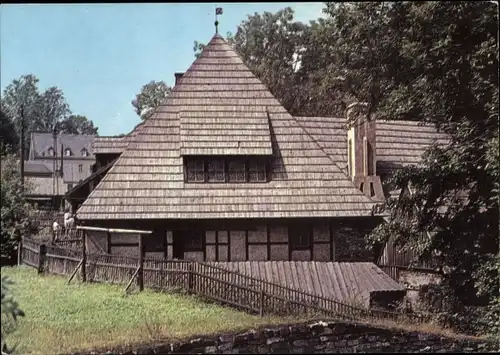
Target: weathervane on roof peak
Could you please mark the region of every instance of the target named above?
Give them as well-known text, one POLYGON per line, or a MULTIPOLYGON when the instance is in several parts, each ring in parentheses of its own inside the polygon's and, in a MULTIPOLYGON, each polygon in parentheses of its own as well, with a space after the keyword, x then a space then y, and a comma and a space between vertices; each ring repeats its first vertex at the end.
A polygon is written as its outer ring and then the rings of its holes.
POLYGON ((217 16, 223 14, 223 9, 221 7, 217 7, 215 10, 215 21, 214 25, 215 23, 216 34, 218 34, 218 26, 219 24, 217 16))

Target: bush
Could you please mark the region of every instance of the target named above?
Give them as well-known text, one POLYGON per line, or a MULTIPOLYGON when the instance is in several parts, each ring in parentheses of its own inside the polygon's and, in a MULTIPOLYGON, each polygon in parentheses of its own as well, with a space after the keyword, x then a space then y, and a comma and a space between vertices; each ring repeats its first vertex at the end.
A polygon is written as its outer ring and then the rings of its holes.
POLYGON ((26 201, 25 196, 26 191, 29 191, 30 187, 26 183, 23 191, 19 170, 19 159, 10 154, 2 155, 0 191, 1 193, 1 213, 0 250, 1 264, 4 265, 11 263, 15 258, 17 247, 22 235, 29 231, 30 225, 30 215, 32 208, 26 201))
POLYGON ((14 299, 8 286, 12 285, 14 283, 7 277, 2 277, 1 282, 1 348, 2 354, 6 353, 7 354, 12 353, 15 349, 7 347, 6 336, 15 329, 18 317, 23 317, 24 313, 19 307, 17 303, 14 299))

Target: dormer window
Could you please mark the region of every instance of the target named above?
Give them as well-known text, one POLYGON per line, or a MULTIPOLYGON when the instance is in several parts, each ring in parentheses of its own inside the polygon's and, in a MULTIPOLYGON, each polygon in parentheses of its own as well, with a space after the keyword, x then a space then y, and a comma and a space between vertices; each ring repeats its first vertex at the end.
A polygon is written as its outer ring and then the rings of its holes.
POLYGON ((246 175, 245 160, 243 159, 233 159, 229 161, 228 162, 228 181, 231 182, 245 182, 246 180, 246 175))
POLYGON ((186 172, 187 170, 186 178, 187 182, 204 182, 205 180, 204 167, 204 161, 201 159, 189 159, 186 163, 186 172))
POLYGON ((248 182, 252 183, 259 182, 267 182, 267 173, 266 160, 261 157, 241 157, 237 156, 215 157, 194 157, 185 157, 185 182, 189 183, 193 182, 222 183, 226 182, 231 183, 243 183, 248 182))
POLYGON ((88 153, 87 149, 83 148, 81 151, 81 155, 85 157, 87 157, 89 155, 89 151, 88 153))
POLYGON ((68 148, 66 148, 64 152, 64 155, 67 156, 71 156, 72 154, 71 150, 68 148))
POLYGON ((51 146, 47 151, 48 156, 54 156, 54 150, 51 146))
POLYGON ((208 160, 207 173, 207 178, 208 182, 225 182, 225 178, 224 159, 211 159, 213 160, 208 160))
POLYGON ((248 178, 249 182, 265 182, 267 179, 266 172, 266 168, 265 164, 261 161, 253 159, 248 160, 248 178))

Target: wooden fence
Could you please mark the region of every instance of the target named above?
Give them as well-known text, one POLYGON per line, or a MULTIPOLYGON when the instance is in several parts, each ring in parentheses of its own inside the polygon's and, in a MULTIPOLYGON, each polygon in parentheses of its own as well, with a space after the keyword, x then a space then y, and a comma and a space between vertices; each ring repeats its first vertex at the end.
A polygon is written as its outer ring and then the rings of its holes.
POLYGON ((377 266, 380 268, 395 280, 399 280, 400 272, 402 270, 406 270, 419 271, 425 273, 439 274, 439 260, 433 256, 423 260, 418 260, 417 255, 413 250, 404 250, 399 246, 395 244, 393 235, 392 235, 386 243, 382 252, 377 261, 377 266))
POLYGON ((20 263, 37 268, 39 273, 47 273, 70 276, 69 283, 78 273, 82 281, 115 283, 127 285, 126 292, 135 281, 141 291, 145 287, 161 290, 181 289, 199 296, 252 313, 284 315, 312 315, 354 320, 371 319, 387 319, 398 322, 415 324, 429 321, 421 315, 360 308, 328 298, 254 278, 234 271, 200 262, 181 260, 170 260, 87 253, 84 246, 81 250, 65 248, 55 245, 48 245, 24 237, 20 247, 20 263))

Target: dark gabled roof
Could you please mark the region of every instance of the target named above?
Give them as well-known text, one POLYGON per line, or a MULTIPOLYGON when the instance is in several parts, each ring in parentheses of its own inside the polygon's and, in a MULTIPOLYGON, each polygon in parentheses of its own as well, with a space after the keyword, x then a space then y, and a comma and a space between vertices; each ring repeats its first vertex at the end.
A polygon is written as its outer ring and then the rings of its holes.
POLYGON ((29 188, 28 196, 51 196, 55 195, 60 196, 64 195, 66 193, 67 187, 62 178, 58 177, 54 182, 53 176, 26 176, 25 180, 29 188))
POLYGON ((41 162, 28 160, 29 161, 24 161, 24 170, 25 174, 34 175, 47 175, 52 174, 52 166, 48 163, 41 162))
MULTIPOLYGON (((91 158, 93 153, 92 144, 95 138, 95 135, 81 135, 59 134, 57 137, 57 151, 60 156, 60 145, 63 143, 64 149, 69 148, 75 156, 80 156, 83 149, 87 150, 89 154, 89 158, 91 158)), ((31 135, 32 142, 31 144, 34 149, 35 155, 40 157, 43 153, 47 154, 48 150, 51 146, 54 150, 53 143, 53 135, 50 133, 45 133, 33 132, 31 135)))
MULTIPOLYGON (((216 34, 171 93, 143 125, 114 165, 76 213, 81 220, 98 219, 192 219, 239 218, 331 217, 370 216, 373 202, 359 191, 344 173, 298 123, 267 90, 245 65, 232 65, 228 58, 235 58, 235 53, 223 38, 216 34), (272 180, 268 183, 188 184, 184 182, 181 133, 183 116, 195 119, 194 112, 201 116, 204 111, 211 112, 211 121, 214 125, 235 127, 242 126, 260 131, 263 124, 261 118, 268 117, 273 154, 272 180), (193 100, 192 90, 196 87, 206 97, 193 100), (254 115, 260 122, 244 123, 254 115)), ((233 147, 225 145, 216 153, 223 154, 234 154, 233 147)), ((213 145, 205 145, 209 151, 213 145)))
POLYGON ((116 159, 101 167, 96 171, 89 176, 84 180, 81 181, 67 192, 65 196, 71 197, 72 194, 87 184, 96 177, 105 173, 113 166, 116 161, 116 159))

